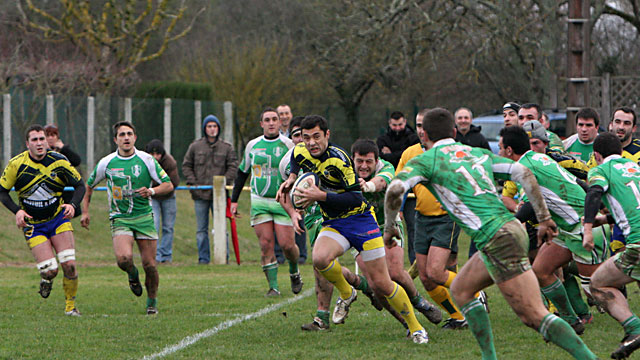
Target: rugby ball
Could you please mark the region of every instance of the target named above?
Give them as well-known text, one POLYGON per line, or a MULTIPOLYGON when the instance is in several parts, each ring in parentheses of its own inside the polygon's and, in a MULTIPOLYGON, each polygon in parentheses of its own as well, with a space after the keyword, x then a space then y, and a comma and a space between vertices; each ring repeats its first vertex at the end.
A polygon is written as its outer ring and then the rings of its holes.
POLYGON ((298 177, 294 183, 290 193, 291 199, 293 205, 295 209, 301 210, 305 208, 302 205, 302 199, 298 196, 295 195, 296 189, 307 189, 313 184, 318 187, 319 183, 319 178, 315 173, 311 172, 307 172, 298 177))

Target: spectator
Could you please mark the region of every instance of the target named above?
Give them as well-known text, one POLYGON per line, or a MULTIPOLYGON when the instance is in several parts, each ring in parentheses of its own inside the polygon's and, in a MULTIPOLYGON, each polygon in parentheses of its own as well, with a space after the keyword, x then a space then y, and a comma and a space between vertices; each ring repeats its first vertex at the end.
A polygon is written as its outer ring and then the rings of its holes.
POLYGON ((475 147, 480 147, 491 151, 488 142, 481 132, 481 127, 473 125, 472 122, 473 116, 471 110, 461 106, 455 113, 456 136, 455 140, 463 144, 475 147))
POLYGON ((284 105, 279 105, 276 109, 276 110, 281 121, 280 133, 281 133, 286 137, 290 137, 289 134, 289 125, 292 118, 292 114, 291 109, 289 105, 283 104, 284 105))
MULTIPOLYGON (((208 115, 203 121, 202 127, 205 135, 201 138, 194 141, 189 147, 183 161, 182 168, 188 185, 211 185, 215 175, 225 175, 227 185, 233 184, 237 173, 238 163, 237 156, 232 144, 219 139, 221 127, 218 118, 213 115, 208 115)), ((196 220, 197 224, 196 237, 198 247, 199 263, 207 265, 210 261, 209 231, 208 227, 209 221, 209 213, 213 214, 213 199, 212 190, 191 190, 191 194, 194 201, 196 220)), ((227 209, 217 209, 222 212, 227 209)))
POLYGON ((388 123, 388 129, 386 133, 377 138, 377 144, 380 151, 380 157, 389 162, 396 168, 401 156, 405 149, 412 145, 420 143, 420 141, 414 130, 407 126, 405 117, 400 111, 395 111, 391 113, 388 123))
POLYGON ((503 105, 503 109, 504 127, 515 126, 513 125, 518 125, 518 113, 520 109, 520 105, 514 102, 508 102, 503 105))
MULTIPOLYGON (((157 248, 156 255, 156 261, 160 263, 168 263, 172 262, 172 248, 174 227, 176 216, 176 202, 175 189, 169 193, 162 195, 157 194, 152 196, 152 206, 154 217, 154 223, 159 236, 161 236, 161 241, 157 248)), ((154 157, 169 177, 174 189, 179 185, 180 180, 177 168, 177 163, 173 156, 167 153, 164 148, 163 143, 158 139, 153 139, 145 146, 145 151, 154 157)), ((152 187, 160 185, 153 180, 152 187)))
MULTIPOLYGON (((59 136, 59 130, 56 125, 50 124, 44 127, 45 136, 49 149, 57 152, 65 156, 73 167, 77 168, 81 163, 81 157, 67 145, 63 143, 59 136)), ((63 191, 62 197, 63 203, 70 204, 73 196, 73 191, 63 191)), ((75 211, 74 218, 80 216, 82 212, 79 206, 75 211)))

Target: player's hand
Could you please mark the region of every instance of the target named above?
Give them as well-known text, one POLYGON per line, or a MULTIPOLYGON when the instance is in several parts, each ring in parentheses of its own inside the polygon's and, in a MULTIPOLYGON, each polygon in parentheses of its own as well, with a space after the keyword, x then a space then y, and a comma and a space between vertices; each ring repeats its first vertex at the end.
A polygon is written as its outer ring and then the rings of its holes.
POLYGON ((151 190, 149 188, 145 187, 141 187, 141 188, 135 190, 136 193, 145 198, 151 198, 153 194, 151 190))
POLYGON ((282 183, 276 195, 276 201, 279 201, 282 196, 286 197, 286 196, 290 191, 296 179, 290 176, 289 178, 282 183))
POLYGON ((592 251, 595 246, 594 244, 593 235, 593 234, 590 228, 587 232, 585 228, 585 230, 583 234, 583 244, 582 242, 583 248, 584 248, 588 251, 592 251))
POLYGON ((238 204, 237 202, 231 202, 230 205, 230 211, 233 217, 237 218, 241 218, 241 215, 237 212, 238 204))
POLYGON ((17 227, 21 229, 25 227, 27 225, 25 219, 25 218, 32 219, 32 215, 31 217, 27 212, 23 210, 19 210, 16 214, 15 216, 16 222, 17 227))
POLYGON ((295 190, 294 194, 302 199, 296 204, 300 207, 306 207, 310 205, 316 201, 326 201, 326 194, 324 191, 320 190, 318 186, 309 181, 309 187, 305 189, 299 187, 295 190))
MULTIPOLYGON (((607 217, 606 215, 597 215, 593 224, 594 227, 597 227, 602 225, 606 225, 608 224, 607 217)), ((581 219, 584 220, 584 217, 581 219)))
POLYGON ((400 236, 397 226, 393 226, 389 227, 385 226, 383 235, 383 239, 384 243, 387 248, 392 248, 397 245, 397 243, 394 239, 400 236))
POLYGON ((65 220, 66 219, 71 219, 74 217, 75 213, 75 208, 70 204, 64 204, 60 206, 63 210, 65 220))
POLYGON ((302 219, 302 217, 298 211, 294 211, 291 215, 291 221, 292 219, 293 226, 295 233, 299 235, 305 232, 304 228, 300 226, 300 222, 302 219))
POLYGON ((83 212, 81 216, 81 226, 89 230, 90 218, 89 214, 87 212, 83 212))
POLYGON ((545 242, 549 242, 558 235, 557 225, 555 223, 552 219, 547 219, 549 220, 544 221, 539 224, 537 236, 538 240, 538 246, 540 246, 545 242))

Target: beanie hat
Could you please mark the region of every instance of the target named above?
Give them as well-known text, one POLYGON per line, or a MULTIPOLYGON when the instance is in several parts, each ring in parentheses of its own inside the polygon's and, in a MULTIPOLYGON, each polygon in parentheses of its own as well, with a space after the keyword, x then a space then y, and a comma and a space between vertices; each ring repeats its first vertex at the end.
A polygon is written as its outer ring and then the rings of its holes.
POLYGON ((534 138, 542 140, 544 142, 548 143, 549 139, 546 133, 544 126, 537 120, 530 120, 523 124, 523 128, 530 138, 534 138))
POLYGON ((206 135, 206 130, 205 132, 206 127, 209 122, 215 122, 218 126, 218 127, 221 131, 221 127, 220 122, 216 116, 212 115, 207 115, 204 119, 202 123, 202 130, 204 134, 205 137, 206 135))
POLYGON ((166 152, 164 147, 162 141, 158 139, 152 139, 145 147, 145 152, 146 152, 150 154, 157 153, 155 154, 165 155, 166 152))
POLYGON ((517 114, 520 108, 520 105, 514 102, 508 102, 503 105, 503 111, 509 109, 514 110, 517 114))

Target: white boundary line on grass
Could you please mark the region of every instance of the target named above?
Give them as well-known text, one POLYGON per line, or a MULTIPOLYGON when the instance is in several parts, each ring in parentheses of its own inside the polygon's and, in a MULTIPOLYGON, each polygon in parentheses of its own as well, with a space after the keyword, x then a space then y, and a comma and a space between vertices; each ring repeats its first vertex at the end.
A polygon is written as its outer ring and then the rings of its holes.
POLYGON ((174 345, 165 347, 162 351, 151 355, 144 356, 142 360, 149 360, 163 357, 181 350, 205 338, 212 336, 221 331, 248 320, 263 316, 280 308, 285 305, 291 304, 309 296, 314 292, 314 287, 305 291, 301 294, 280 303, 274 304, 264 308, 256 312, 242 316, 237 317, 231 320, 226 321, 219 325, 196 334, 186 337, 176 344, 174 345))

